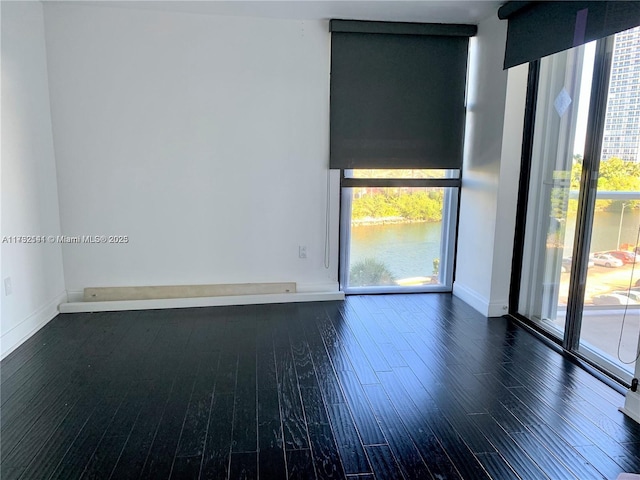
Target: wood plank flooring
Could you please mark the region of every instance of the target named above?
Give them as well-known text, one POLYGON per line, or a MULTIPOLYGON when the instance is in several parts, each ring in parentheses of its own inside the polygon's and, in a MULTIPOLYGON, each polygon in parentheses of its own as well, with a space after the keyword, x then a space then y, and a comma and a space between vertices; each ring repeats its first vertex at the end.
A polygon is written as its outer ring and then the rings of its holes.
POLYGON ((486 319, 449 294, 416 295, 351 296, 344 302, 334 302, 60 315, 0 363, 0 475, 2 479, 348 479, 352 480, 431 479, 614 479, 623 471, 640 473, 640 426, 618 412, 625 398, 505 319, 486 319))

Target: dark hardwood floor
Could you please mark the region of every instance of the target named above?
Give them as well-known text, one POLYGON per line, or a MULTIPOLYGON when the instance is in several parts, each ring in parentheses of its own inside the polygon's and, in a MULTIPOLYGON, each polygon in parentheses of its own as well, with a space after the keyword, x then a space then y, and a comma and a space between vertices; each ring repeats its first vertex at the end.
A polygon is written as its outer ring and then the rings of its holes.
POLYGON ((615 479, 621 471, 640 472, 640 427, 617 411, 624 398, 506 319, 486 319, 448 294, 349 297, 339 302, 60 315, 1 363, 1 479, 265 479, 553 479, 615 479))

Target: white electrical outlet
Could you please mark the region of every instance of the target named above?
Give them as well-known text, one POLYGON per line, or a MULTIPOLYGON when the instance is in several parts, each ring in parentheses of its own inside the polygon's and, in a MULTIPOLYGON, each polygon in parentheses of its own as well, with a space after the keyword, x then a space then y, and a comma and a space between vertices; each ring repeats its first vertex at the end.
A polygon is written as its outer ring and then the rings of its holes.
POLYGON ((12 288, 11 277, 6 277, 4 280, 4 288, 5 296, 7 296, 11 294, 12 292, 12 288))
POLYGON ((299 258, 302 259, 306 259, 307 257, 307 248, 308 247, 300 245, 302 246, 299 246, 299 258))

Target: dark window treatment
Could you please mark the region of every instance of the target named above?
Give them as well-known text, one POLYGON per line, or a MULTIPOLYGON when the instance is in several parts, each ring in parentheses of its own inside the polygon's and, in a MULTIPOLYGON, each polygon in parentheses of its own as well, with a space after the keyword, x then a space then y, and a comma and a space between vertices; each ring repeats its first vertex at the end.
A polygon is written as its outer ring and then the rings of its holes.
POLYGON ((530 62, 548 55, 581 45, 640 25, 640 2, 634 1, 546 1, 542 2, 509 2, 501 7, 498 12, 499 19, 508 19, 508 29, 504 65, 505 69, 524 63, 530 62))
POLYGON ((332 40, 331 57, 330 168, 432 168, 443 169, 460 168, 462 163, 468 37, 476 33, 476 27, 471 25, 398 24, 382 22, 331 21, 332 40))

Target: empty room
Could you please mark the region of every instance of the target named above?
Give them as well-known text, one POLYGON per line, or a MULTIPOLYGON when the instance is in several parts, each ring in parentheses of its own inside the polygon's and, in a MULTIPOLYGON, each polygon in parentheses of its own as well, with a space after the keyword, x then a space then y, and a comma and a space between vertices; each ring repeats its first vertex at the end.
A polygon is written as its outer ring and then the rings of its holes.
POLYGON ((1 116, 0 469, 1 479, 301 479, 640 480, 640 2, 630 1, 242 1, 0 1, 1 116))

